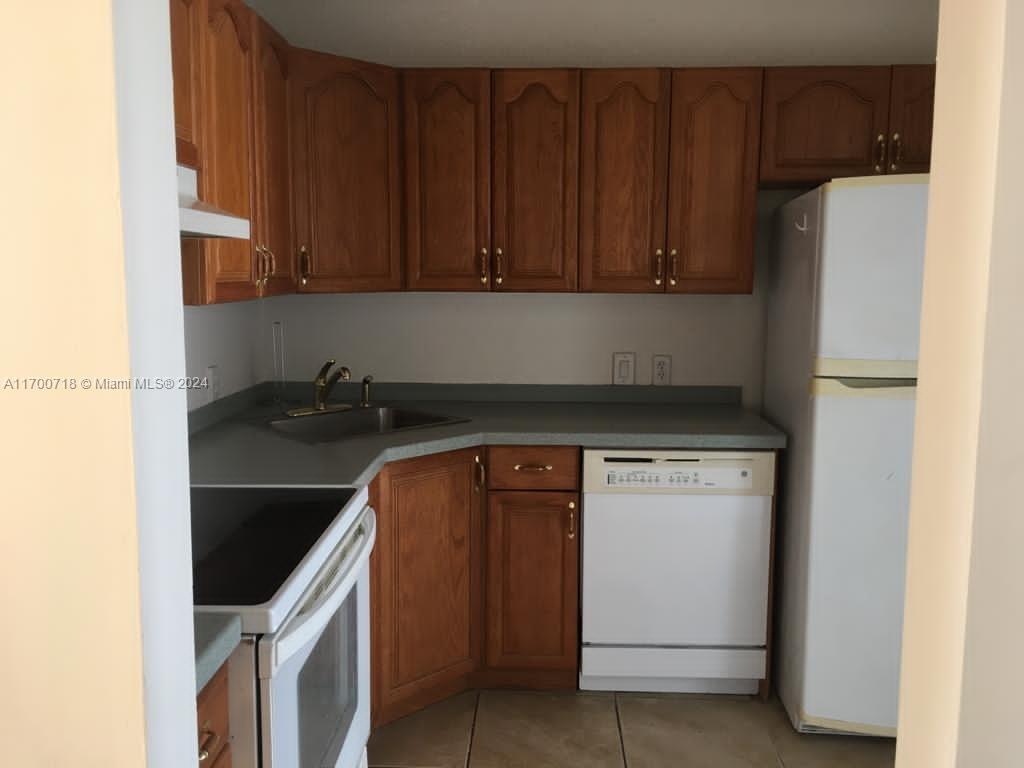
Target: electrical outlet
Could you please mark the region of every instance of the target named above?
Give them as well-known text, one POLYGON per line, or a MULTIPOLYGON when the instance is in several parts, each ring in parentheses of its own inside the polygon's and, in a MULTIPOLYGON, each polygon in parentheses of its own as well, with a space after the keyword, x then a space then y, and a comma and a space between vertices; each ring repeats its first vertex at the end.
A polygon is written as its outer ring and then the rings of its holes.
POLYGON ((209 403, 221 397, 221 382, 218 365, 211 365, 206 368, 206 373, 207 387, 209 395, 209 403))
POLYGON ((654 355, 652 367, 652 384, 657 385, 666 386, 671 385, 671 355, 654 355))
POLYGON ((613 373, 612 382, 616 385, 631 385, 635 383, 635 369, 636 357, 634 352, 622 352, 618 353, 613 353, 613 373))

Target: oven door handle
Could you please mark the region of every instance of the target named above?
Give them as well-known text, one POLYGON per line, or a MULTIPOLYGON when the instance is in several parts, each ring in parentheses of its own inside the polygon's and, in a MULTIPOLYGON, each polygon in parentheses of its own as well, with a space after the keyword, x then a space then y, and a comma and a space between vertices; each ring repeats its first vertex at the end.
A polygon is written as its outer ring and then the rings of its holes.
POLYGON ((375 541, 376 528, 375 515, 372 509, 367 508, 353 532, 341 547, 349 550, 337 568, 337 572, 330 584, 323 589, 322 593, 309 608, 296 615, 274 640, 274 667, 279 667, 321 632, 352 590, 361 572, 366 565, 375 541))

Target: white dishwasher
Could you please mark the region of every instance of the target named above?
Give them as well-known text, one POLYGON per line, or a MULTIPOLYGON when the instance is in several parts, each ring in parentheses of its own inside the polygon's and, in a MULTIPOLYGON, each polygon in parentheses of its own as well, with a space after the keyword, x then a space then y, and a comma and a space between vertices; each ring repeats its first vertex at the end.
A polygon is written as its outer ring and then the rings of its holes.
POLYGON ((584 451, 582 542, 582 641, 580 688, 584 690, 725 693, 755 693, 766 674, 766 647, 775 465, 775 453, 603 450, 584 451))

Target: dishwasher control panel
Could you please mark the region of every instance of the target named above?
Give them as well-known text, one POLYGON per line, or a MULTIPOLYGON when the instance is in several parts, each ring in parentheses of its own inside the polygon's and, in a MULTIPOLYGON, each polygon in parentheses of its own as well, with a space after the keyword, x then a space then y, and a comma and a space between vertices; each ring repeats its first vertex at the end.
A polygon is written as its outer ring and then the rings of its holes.
POLYGON ((639 468, 634 466, 617 468, 613 466, 607 469, 605 473, 606 486, 624 488, 672 489, 688 489, 749 490, 753 487, 752 468, 735 467, 673 468, 659 466, 639 468))

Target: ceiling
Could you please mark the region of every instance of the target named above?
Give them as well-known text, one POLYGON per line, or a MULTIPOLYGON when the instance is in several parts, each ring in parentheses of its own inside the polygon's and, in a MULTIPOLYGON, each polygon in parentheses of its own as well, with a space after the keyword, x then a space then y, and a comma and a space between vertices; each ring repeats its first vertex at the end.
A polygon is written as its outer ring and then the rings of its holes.
POLYGON ((938 0, 247 0, 249 4, 276 27, 292 44, 396 66, 668 66, 928 63, 935 60, 938 0))

